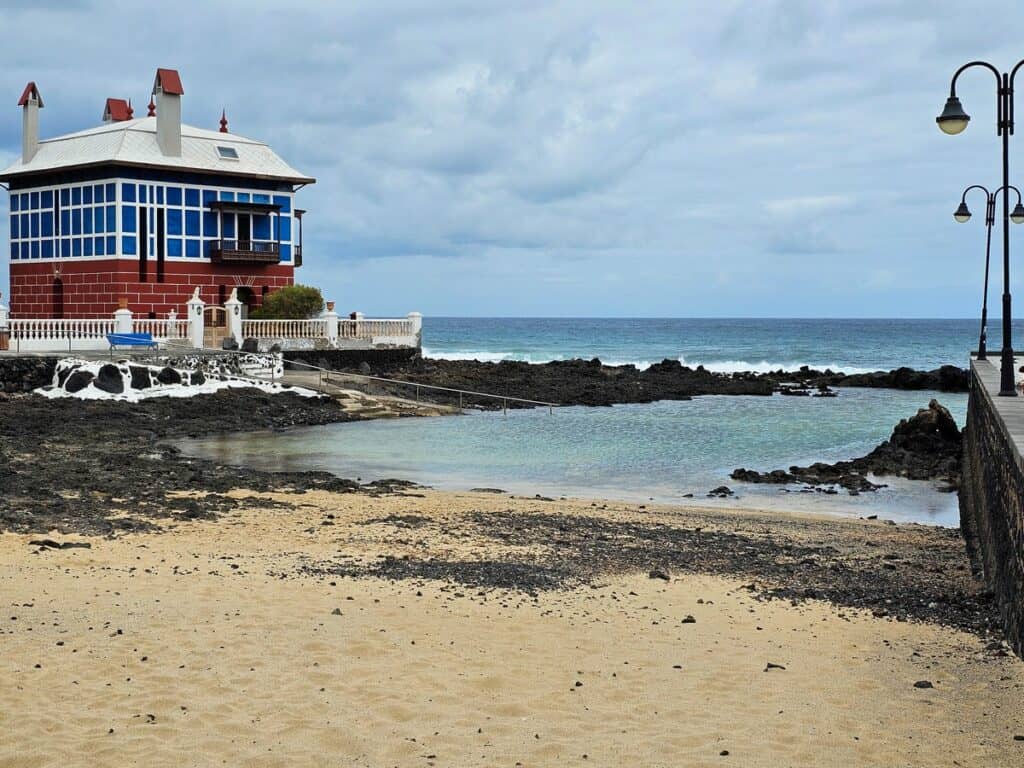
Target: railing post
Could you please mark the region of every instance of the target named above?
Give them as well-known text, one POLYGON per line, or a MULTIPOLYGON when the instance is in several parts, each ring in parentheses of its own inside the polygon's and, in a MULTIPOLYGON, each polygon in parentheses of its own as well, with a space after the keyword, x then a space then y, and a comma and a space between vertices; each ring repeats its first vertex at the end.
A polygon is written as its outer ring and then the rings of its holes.
POLYGON ((229 299, 225 303, 225 307, 229 334, 231 334, 240 347, 242 343, 242 315, 241 310, 243 303, 237 298, 237 287, 232 289, 229 299))
POLYGON ((204 347, 204 313, 205 305, 199 295, 199 288, 196 286, 193 296, 186 302, 188 321, 188 338, 192 347, 198 349, 204 347))
MULTIPOLYGON (((10 328, 9 327, 9 310, 7 306, 0 301, 0 351, 5 351, 9 349, 10 328)), ((1 299, 3 294, 0 294, 1 299)))
POLYGON ((336 347, 339 335, 339 320, 338 315, 335 310, 335 302, 329 300, 326 304, 326 311, 324 315, 326 330, 326 336, 330 345, 336 347))
POLYGON ((411 326, 412 335, 415 337, 415 346, 418 348, 422 346, 421 342, 422 332, 422 314, 418 312, 410 312, 407 316, 411 326))
POLYGON ((119 299, 119 308, 114 312, 115 326, 115 333, 124 334, 128 334, 132 333, 132 313, 128 308, 128 300, 125 296, 119 299))
POLYGON ((175 308, 171 308, 168 314, 165 333, 166 338, 170 340, 176 338, 177 324, 177 313, 175 308))

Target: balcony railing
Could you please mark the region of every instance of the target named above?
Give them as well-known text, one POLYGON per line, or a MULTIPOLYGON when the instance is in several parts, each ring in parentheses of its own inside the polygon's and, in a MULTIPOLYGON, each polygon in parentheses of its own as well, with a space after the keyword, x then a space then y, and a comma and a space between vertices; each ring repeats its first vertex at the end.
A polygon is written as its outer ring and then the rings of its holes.
POLYGON ((276 242, 263 242, 247 240, 238 240, 220 239, 211 242, 211 261, 216 262, 270 264, 277 264, 280 260, 280 245, 276 242))

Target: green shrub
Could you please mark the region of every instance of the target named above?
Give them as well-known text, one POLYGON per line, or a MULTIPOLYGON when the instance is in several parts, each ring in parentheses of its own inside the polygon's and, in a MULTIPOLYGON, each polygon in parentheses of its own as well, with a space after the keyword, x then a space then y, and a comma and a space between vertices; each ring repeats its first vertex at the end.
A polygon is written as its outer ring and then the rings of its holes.
POLYGON ((318 314, 324 309, 324 301, 321 293, 318 288, 296 284, 278 289, 264 296, 262 306, 250 314, 255 319, 308 319, 318 314))

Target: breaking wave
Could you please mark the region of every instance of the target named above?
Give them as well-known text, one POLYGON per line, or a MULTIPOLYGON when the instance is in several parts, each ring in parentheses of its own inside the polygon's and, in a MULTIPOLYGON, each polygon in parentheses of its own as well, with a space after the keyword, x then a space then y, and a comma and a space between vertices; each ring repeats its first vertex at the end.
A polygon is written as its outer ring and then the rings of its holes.
MULTIPOLYGON (((727 374, 742 372, 767 373, 781 370, 789 372, 798 370, 805 365, 809 368, 822 371, 829 369, 834 372, 848 374, 870 373, 882 369, 853 366, 836 363, 773 362, 765 360, 754 362, 739 360, 689 360, 679 355, 678 360, 682 365, 695 368, 701 365, 709 371, 727 374)), ((539 364, 568 359, 572 356, 541 356, 525 353, 501 351, 467 350, 435 350, 423 347, 423 357, 443 360, 492 362, 515 361, 539 364)), ((640 359, 621 359, 608 357, 600 359, 605 365, 612 366, 633 365, 641 371, 649 367, 656 361, 640 359)))

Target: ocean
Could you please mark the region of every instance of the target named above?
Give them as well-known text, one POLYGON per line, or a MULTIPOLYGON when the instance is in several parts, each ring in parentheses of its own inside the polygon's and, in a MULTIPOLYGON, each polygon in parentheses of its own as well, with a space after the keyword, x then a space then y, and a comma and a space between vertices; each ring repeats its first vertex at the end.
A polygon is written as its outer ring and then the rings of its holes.
MULTIPOLYGON (((323 469, 365 480, 396 476, 441 488, 499 487, 518 494, 606 498, 868 516, 953 526, 958 525, 957 495, 941 492, 930 483, 882 479, 890 487, 858 496, 791 492, 775 487, 734 483, 728 474, 737 467, 765 470, 862 456, 889 436, 894 425, 937 397, 963 426, 968 398, 963 394, 842 388, 838 398, 744 397, 707 396, 685 401, 596 408, 574 407, 548 410, 472 413, 462 417, 367 422, 301 429, 257 439, 230 436, 191 442, 184 447, 192 453, 269 469, 323 469), (722 500, 707 498, 707 491, 724 484, 733 488, 737 496, 722 500)), ((921 369, 966 364, 968 350, 977 342, 978 324, 970 320, 574 319, 425 318, 423 343, 425 356, 454 359, 546 361, 598 357, 606 363, 643 366, 669 358, 719 371, 795 369, 803 365, 857 373, 906 366, 921 369)), ((998 333, 989 338, 990 349, 999 350, 998 333)))

